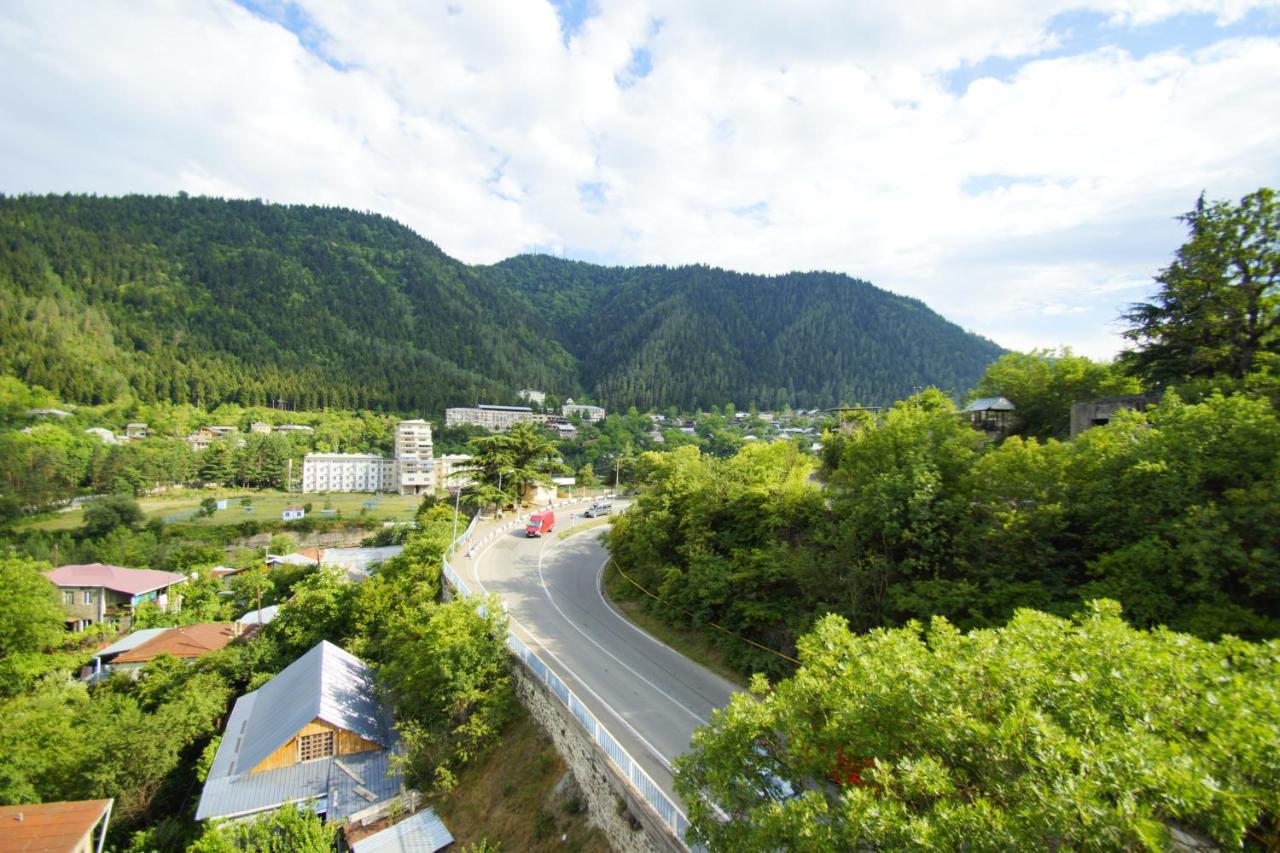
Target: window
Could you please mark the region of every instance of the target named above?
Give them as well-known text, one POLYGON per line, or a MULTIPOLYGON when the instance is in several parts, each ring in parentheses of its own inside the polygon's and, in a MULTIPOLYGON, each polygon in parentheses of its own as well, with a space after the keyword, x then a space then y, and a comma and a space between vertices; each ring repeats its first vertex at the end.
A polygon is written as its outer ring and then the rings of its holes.
POLYGON ((87 589, 83 590, 82 603, 85 605, 92 605, 95 601, 95 595, 93 591, 87 589))
POLYGON ((298 740, 299 761, 307 761, 334 755, 334 731, 329 731, 300 736, 298 740))
POLYGON ((64 605, 74 605, 74 591, 70 590, 65 590, 63 594, 64 605))

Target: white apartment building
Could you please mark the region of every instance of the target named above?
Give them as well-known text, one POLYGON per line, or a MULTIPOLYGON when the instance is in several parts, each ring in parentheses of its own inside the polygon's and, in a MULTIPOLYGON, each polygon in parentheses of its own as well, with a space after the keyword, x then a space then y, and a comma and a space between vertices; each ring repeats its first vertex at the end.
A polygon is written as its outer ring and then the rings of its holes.
POLYGON ((304 456, 302 486, 302 492, 370 492, 393 491, 395 487, 395 464, 393 460, 374 454, 311 453, 304 456))
POLYGON ((444 422, 447 427, 466 425, 482 426, 491 431, 502 432, 508 431, 514 424, 520 422, 547 423, 548 415, 533 413, 530 407, 520 406, 478 405, 474 407, 458 407, 446 409, 444 422))
POLYGON ((401 495, 414 495, 432 492, 436 488, 435 466, 431 425, 425 420, 418 419, 399 422, 396 429, 394 449, 396 474, 396 488, 401 495))
POLYGON ((598 406, 583 404, 574 404, 571 400, 562 406, 561 411, 562 416, 566 418, 579 417, 584 417, 592 422, 602 421, 606 416, 606 412, 604 408, 598 406))

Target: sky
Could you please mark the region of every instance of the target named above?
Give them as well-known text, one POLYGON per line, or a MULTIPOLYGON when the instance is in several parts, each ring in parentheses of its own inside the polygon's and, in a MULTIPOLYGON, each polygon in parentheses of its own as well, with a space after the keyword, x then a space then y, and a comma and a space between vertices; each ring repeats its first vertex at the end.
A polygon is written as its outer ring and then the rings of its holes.
POLYGON ((704 263, 745 272, 838 271, 922 300, 953 321, 1013 349, 1066 346, 1099 359, 1120 349, 1123 307, 1148 297, 1187 232, 1178 219, 1200 196, 1235 200, 1261 186, 1280 186, 1280 0, 884 0, 734 0, 376 2, 253 0, 5 0, 0 12, 0 150, 0 193, 188 193, 350 207, 393 216, 465 263, 490 263, 525 251, 623 265, 704 263))

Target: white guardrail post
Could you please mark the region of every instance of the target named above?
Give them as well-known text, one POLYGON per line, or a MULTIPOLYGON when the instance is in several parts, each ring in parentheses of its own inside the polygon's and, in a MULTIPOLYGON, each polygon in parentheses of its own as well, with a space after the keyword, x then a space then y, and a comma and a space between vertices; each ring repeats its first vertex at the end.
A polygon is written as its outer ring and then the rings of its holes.
MULTIPOLYGON (((603 723, 595 717, 561 678, 517 637, 509 631, 506 642, 513 655, 564 704, 590 737, 605 753, 627 783, 653 810, 683 844, 688 825, 687 817, 672 799, 668 797, 649 775, 608 731, 603 723)), ((451 545, 442 561, 443 576, 462 598, 472 598, 474 594, 449 562, 449 555, 455 552, 462 543, 469 543, 479 520, 478 512, 466 530, 451 545)), ((490 541, 497 533, 508 530, 521 521, 519 516, 514 520, 491 531, 468 551, 468 556, 474 554, 476 547, 490 541)))

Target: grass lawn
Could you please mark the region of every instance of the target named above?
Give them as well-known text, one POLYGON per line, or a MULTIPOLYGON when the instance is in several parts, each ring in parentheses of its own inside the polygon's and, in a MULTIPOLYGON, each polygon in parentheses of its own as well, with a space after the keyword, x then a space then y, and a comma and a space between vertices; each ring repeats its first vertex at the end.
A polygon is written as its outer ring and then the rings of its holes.
POLYGON ((567 768, 549 738, 521 707, 520 718, 511 725, 500 740, 483 758, 460 771, 457 787, 435 808, 455 839, 455 850, 485 840, 500 844, 501 851, 607 851, 609 847, 601 830, 589 825, 583 802, 565 802, 550 795, 567 768))
MULTIPOLYGON (((284 506, 312 504, 308 517, 319 520, 332 519, 378 523, 384 521, 411 521, 422 497, 361 493, 309 494, 293 494, 270 490, 257 491, 225 489, 174 491, 161 496, 138 499, 138 503, 149 519, 210 525, 237 524, 246 521, 280 521, 284 506), (207 517, 194 518, 201 501, 210 497, 228 501, 228 507, 207 517), (361 514, 369 500, 375 504, 365 514, 361 514), (246 508, 240 505, 241 498, 248 498, 250 506, 246 508), (327 506, 333 513, 324 512, 327 506)), ((83 508, 75 508, 27 522, 18 526, 48 530, 72 530, 83 524, 83 508)))

